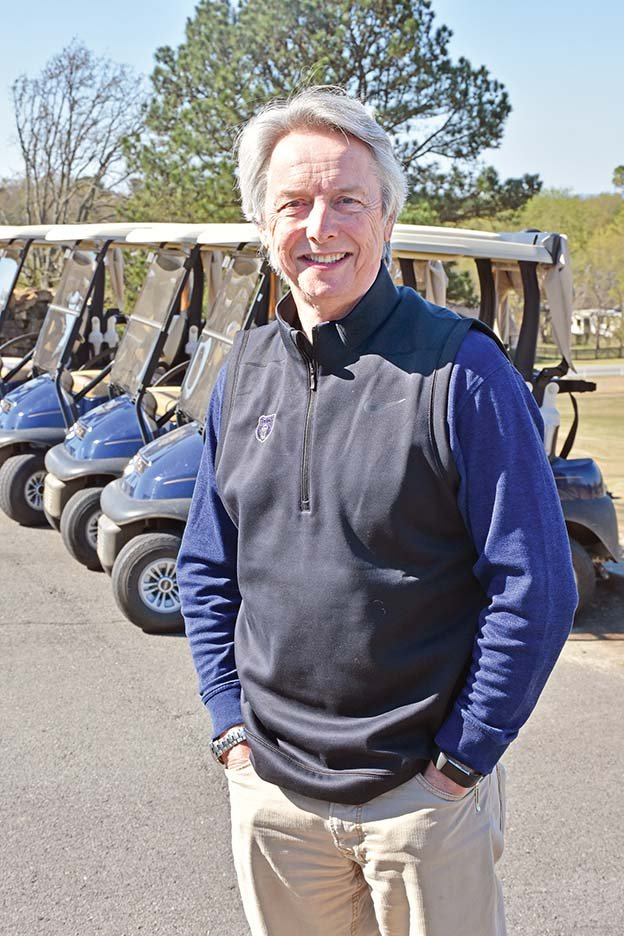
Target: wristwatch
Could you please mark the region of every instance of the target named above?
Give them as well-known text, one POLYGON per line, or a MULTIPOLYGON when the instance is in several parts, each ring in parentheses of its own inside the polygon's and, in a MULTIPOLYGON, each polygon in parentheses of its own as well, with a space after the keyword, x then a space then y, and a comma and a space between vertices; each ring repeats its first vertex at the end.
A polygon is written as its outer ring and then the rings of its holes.
POLYGON ((246 740, 246 734, 245 729, 241 724, 230 729, 222 736, 210 742, 210 747, 213 755, 218 762, 223 765, 222 756, 238 744, 246 740))
POLYGON ((434 756, 433 762, 436 769, 459 785, 466 788, 474 787, 483 778, 483 774, 476 772, 466 765, 442 751, 438 749, 434 756))

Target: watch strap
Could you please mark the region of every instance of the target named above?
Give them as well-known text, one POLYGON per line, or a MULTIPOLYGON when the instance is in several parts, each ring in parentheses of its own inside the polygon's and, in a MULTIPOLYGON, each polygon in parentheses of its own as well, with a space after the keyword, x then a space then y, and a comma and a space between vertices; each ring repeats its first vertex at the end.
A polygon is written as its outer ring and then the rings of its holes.
POLYGON ((212 754, 219 763, 223 763, 222 759, 223 755, 247 738, 244 726, 239 725, 230 729, 220 737, 210 742, 210 746, 212 754))

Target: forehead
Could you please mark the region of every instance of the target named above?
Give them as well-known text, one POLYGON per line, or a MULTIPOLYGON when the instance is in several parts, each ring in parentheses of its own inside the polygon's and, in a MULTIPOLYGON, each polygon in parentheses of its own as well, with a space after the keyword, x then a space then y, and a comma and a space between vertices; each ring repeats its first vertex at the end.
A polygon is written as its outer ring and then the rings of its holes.
POLYGON ((335 131, 310 129, 291 132, 279 139, 272 152, 268 168, 268 188, 275 191, 295 183, 309 183, 330 184, 335 181, 368 186, 378 184, 375 161, 368 147, 357 138, 335 131))

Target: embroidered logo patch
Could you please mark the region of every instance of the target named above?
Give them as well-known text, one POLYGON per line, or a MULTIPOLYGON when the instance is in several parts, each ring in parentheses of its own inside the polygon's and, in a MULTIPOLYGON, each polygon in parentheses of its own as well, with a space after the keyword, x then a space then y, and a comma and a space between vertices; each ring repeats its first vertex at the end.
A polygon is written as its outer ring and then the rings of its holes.
POLYGON ((273 430, 276 414, 269 415, 262 415, 259 417, 255 432, 255 435, 258 441, 263 442, 267 439, 273 430))

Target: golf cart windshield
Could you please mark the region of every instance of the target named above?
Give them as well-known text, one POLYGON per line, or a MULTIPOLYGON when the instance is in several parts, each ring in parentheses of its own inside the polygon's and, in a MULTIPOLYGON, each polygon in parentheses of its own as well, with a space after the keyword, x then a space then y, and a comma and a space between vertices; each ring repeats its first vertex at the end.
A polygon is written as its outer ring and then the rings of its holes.
POLYGON ((186 272, 185 264, 189 255, 183 251, 167 249, 152 255, 147 276, 119 346, 110 378, 112 384, 132 396, 138 392, 157 346, 163 331, 167 328, 180 286, 186 272))
POLYGON ((262 263, 260 259, 239 254, 226 260, 224 264, 223 280, 214 301, 183 383, 178 408, 187 417, 203 425, 212 389, 219 371, 232 345, 235 334, 242 328, 260 284, 262 263))
POLYGON ((19 264, 14 257, 10 256, 6 250, 0 248, 0 325, 2 324, 6 310, 5 307, 12 291, 17 273, 19 268, 19 264))
POLYGON ((63 363, 65 352, 73 341, 80 326, 80 317, 96 270, 97 254, 95 250, 85 250, 75 249, 65 264, 60 282, 53 301, 49 307, 36 343, 32 364, 40 371, 54 374, 63 363))

